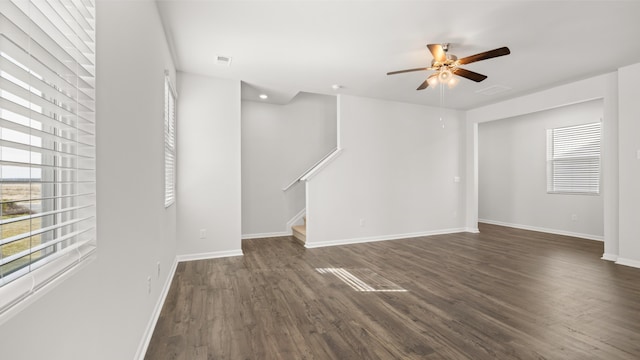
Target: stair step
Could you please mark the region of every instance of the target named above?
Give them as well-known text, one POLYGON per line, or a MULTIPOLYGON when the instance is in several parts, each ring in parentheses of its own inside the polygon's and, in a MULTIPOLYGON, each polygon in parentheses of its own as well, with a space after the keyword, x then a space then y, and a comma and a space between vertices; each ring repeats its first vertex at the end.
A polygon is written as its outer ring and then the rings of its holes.
POLYGON ((292 226, 292 231, 294 238, 295 238, 304 244, 306 241, 306 225, 296 225, 292 226))

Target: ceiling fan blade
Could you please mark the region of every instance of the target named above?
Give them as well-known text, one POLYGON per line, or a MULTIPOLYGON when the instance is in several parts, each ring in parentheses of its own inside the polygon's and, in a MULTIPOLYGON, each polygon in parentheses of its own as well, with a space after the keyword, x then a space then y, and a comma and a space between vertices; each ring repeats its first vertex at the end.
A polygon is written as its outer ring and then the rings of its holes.
POLYGON ((428 80, 426 80, 415 90, 422 90, 426 89, 429 85, 428 80))
POLYGON ((402 70, 398 71, 388 72, 387 75, 392 75, 402 73, 418 71, 429 70, 429 68, 416 68, 412 69, 402 70))
POLYGON ((447 61, 446 54, 443 49, 441 44, 428 44, 427 46, 428 48, 432 54, 434 59, 439 62, 443 62, 447 61))
POLYGON ((502 56, 510 54, 510 49, 507 47, 500 48, 477 54, 466 57, 458 60, 458 63, 461 65, 467 64, 496 57, 502 56))
POLYGON ((439 73, 435 73, 431 75, 415 90, 422 90, 426 89, 429 85, 429 79, 430 79, 437 76, 438 74, 439 73))
POLYGON ((487 76, 471 71, 461 68, 456 68, 453 72, 454 74, 468 79, 476 82, 480 82, 486 79, 488 77, 487 76))

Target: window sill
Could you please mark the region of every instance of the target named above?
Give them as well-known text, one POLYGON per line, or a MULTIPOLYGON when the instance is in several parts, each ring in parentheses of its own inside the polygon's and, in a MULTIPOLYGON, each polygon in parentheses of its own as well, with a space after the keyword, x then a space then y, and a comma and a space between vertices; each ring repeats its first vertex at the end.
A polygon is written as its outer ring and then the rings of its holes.
POLYGON ((31 304, 56 287, 97 258, 95 245, 88 245, 88 244, 74 251, 71 251, 48 262, 41 267, 1 287, 0 288, 0 326, 4 323, 27 308, 31 304))

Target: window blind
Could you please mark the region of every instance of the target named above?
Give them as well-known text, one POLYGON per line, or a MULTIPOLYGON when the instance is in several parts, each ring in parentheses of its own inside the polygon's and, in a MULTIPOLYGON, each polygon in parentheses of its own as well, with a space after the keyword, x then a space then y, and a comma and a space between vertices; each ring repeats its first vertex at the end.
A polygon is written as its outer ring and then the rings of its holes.
POLYGON ((548 130, 548 182, 548 192, 555 193, 576 193, 599 194, 600 178, 601 138, 601 122, 580 125, 553 129, 548 130))
POLYGON ((96 247, 95 167, 95 9, 93 0, 13 0, 0 2, 0 292, 0 313, 83 261, 96 247))
POLYGON ((169 74, 165 72, 165 97, 164 120, 164 135, 165 157, 165 207, 168 207, 175 202, 175 181, 176 177, 175 173, 176 169, 176 142, 175 138, 176 122, 176 95, 174 89, 171 84, 169 74))

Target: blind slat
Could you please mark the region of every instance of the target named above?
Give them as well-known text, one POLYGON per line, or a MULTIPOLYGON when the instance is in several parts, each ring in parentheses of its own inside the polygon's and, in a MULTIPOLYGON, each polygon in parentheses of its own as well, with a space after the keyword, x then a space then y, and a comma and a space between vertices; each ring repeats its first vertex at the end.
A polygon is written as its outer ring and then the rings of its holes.
POLYGON ((55 240, 51 240, 32 247, 28 249, 5 258, 0 259, 0 266, 3 265, 8 264, 21 258, 35 253, 42 250, 56 245, 63 242, 68 241, 75 237, 94 229, 92 228, 88 228, 73 232, 57 238, 55 240))
POLYGON ((46 227, 41 228, 36 230, 32 230, 21 234, 5 238, 0 241, 0 245, 4 245, 33 236, 42 234, 50 231, 59 229, 76 224, 80 222, 92 219, 94 218, 91 215, 90 217, 78 218, 46 227))

